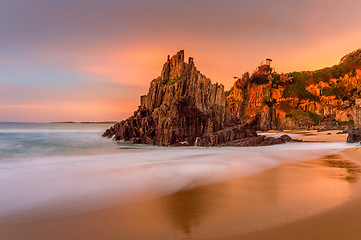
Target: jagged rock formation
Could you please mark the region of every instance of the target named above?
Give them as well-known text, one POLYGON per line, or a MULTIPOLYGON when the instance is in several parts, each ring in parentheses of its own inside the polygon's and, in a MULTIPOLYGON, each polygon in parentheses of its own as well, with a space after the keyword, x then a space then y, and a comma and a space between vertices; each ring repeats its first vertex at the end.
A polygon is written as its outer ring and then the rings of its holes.
POLYGON ((137 143, 143 143, 161 145, 165 146, 172 145, 193 145, 197 137, 218 131, 230 125, 229 113, 226 100, 223 86, 217 83, 212 84, 210 80, 199 72, 194 65, 192 58, 189 58, 188 64, 184 62, 184 51, 180 51, 174 56, 165 63, 160 77, 156 78, 151 82, 148 94, 141 97, 141 104, 133 116, 128 119, 117 124, 113 127, 107 130, 104 136, 114 136, 115 139, 126 140, 130 140, 137 143))
POLYGON ((217 83, 212 84, 210 80, 199 72, 194 65, 193 58, 189 58, 188 64, 184 62, 184 51, 180 51, 165 63, 160 77, 156 78, 151 82, 148 94, 141 97, 141 104, 136 112, 128 119, 116 124, 105 132, 103 136, 108 137, 112 137, 117 140, 123 140, 135 143, 152 144, 164 146, 176 146, 187 145, 210 146, 224 145, 228 142, 243 139, 239 145, 249 146, 262 145, 270 145, 278 143, 284 143, 285 141, 267 137, 258 137, 256 131, 249 126, 238 125, 233 124, 223 86, 217 83))
POLYGON ((343 57, 340 63, 332 67, 315 71, 301 72, 294 72, 286 74, 278 74, 267 64, 262 64, 251 76, 247 73, 237 80, 231 90, 226 92, 227 98, 233 121, 240 123, 257 123, 257 129, 263 130, 302 129, 318 128, 331 129, 340 129, 347 125, 361 125, 361 49, 343 57))
POLYGON ((338 65, 316 71, 296 72, 285 74, 277 74, 269 63, 260 65, 252 75, 246 73, 236 80, 233 87, 228 91, 224 93, 224 86, 216 83, 212 84, 210 80, 199 72, 194 65, 193 58, 189 58, 188 64, 184 62, 184 51, 179 52, 165 63, 160 76, 151 82, 148 94, 141 97, 141 104, 136 112, 128 119, 116 124, 105 132, 103 136, 135 143, 153 144, 164 146, 194 145, 203 146, 216 146, 220 145, 241 146, 270 145, 290 141, 285 138, 276 139, 257 135, 255 130, 309 129, 329 130, 361 125, 361 49, 343 57, 338 65))

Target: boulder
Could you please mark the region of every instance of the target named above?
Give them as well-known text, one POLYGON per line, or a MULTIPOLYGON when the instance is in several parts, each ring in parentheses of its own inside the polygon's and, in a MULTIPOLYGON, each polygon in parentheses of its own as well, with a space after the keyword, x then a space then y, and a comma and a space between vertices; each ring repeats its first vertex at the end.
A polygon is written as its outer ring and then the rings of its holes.
POLYGON ((356 128, 350 131, 348 136, 347 139, 347 143, 351 143, 360 142, 361 140, 361 127, 357 127, 359 128, 356 128))

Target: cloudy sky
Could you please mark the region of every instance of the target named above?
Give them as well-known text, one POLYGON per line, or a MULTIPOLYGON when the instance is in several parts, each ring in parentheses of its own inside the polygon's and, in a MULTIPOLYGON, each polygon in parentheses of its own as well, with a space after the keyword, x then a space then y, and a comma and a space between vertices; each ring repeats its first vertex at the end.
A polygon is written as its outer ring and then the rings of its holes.
POLYGON ((175 54, 179 49, 185 49, 186 57, 193 56, 198 69, 215 82, 223 83, 228 90, 232 85, 234 76, 239 76, 246 71, 253 71, 264 58, 272 58, 277 72, 286 72, 298 70, 312 70, 336 64, 343 55, 361 47, 361 23, 361 0, 192 0, 175 1, 166 0, 0 0, 0 121, 93 121, 120 120, 130 115, 136 108, 139 102, 139 96, 146 93, 150 81, 159 75, 167 55, 175 54))

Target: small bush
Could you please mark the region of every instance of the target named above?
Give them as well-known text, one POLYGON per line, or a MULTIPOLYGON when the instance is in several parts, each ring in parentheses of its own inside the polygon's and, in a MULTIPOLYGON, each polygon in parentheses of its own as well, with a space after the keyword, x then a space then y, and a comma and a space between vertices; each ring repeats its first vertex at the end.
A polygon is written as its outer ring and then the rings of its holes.
POLYGON ((322 119, 322 117, 321 116, 317 114, 312 112, 308 112, 308 114, 311 119, 314 123, 319 123, 322 119))
POLYGON ((269 83, 267 82, 269 81, 267 76, 263 74, 254 74, 252 77, 252 81, 256 83, 257 85, 261 85, 269 83))
POLYGON ((346 126, 353 125, 354 124, 354 120, 349 120, 351 121, 346 121, 340 122, 341 127, 342 126, 346 126))
POLYGON ((282 83, 280 79, 280 74, 274 73, 272 74, 273 78, 273 82, 278 85, 281 85, 282 83))
POLYGON ((294 72, 289 74, 289 76, 293 78, 293 82, 285 87, 285 89, 283 93, 283 97, 285 98, 290 97, 294 97, 305 100, 316 101, 320 101, 319 97, 314 95, 306 90, 307 82, 310 78, 309 74, 305 72, 294 72))
POLYGON ((349 92, 347 91, 346 87, 342 86, 340 86, 338 87, 333 90, 335 94, 337 99, 347 99, 348 97, 349 92))
POLYGON ((242 119, 245 120, 246 120, 250 119, 250 116, 245 114, 245 115, 242 116, 242 119))
POLYGON ((324 87, 322 90, 322 95, 327 96, 334 96, 336 95, 334 91, 335 90, 329 87, 324 87))
POLYGON ((231 94, 232 90, 228 90, 230 91, 225 91, 225 96, 227 97, 231 94))
POLYGON ((171 85, 177 82, 180 78, 179 75, 178 77, 168 82, 168 85, 171 85))

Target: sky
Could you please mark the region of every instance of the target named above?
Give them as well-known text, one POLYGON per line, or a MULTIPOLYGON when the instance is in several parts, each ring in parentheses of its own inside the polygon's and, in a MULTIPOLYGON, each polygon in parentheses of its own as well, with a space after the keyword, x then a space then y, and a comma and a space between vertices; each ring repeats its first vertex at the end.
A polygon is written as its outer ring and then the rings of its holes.
POLYGON ((214 82, 222 83, 227 90, 234 84, 233 76, 238 76, 247 71, 251 72, 266 58, 273 59, 272 65, 278 73, 303 70, 313 70, 337 64, 342 56, 361 47, 361 13, 361 1, 355 0, 195 0, 172 1, 166 0, 0 0, 0 121, 33 121, 38 122, 61 121, 118 121, 128 117, 138 108, 140 96, 147 93, 150 81, 159 76, 167 57, 184 48, 186 57, 192 56, 197 68, 214 82))

